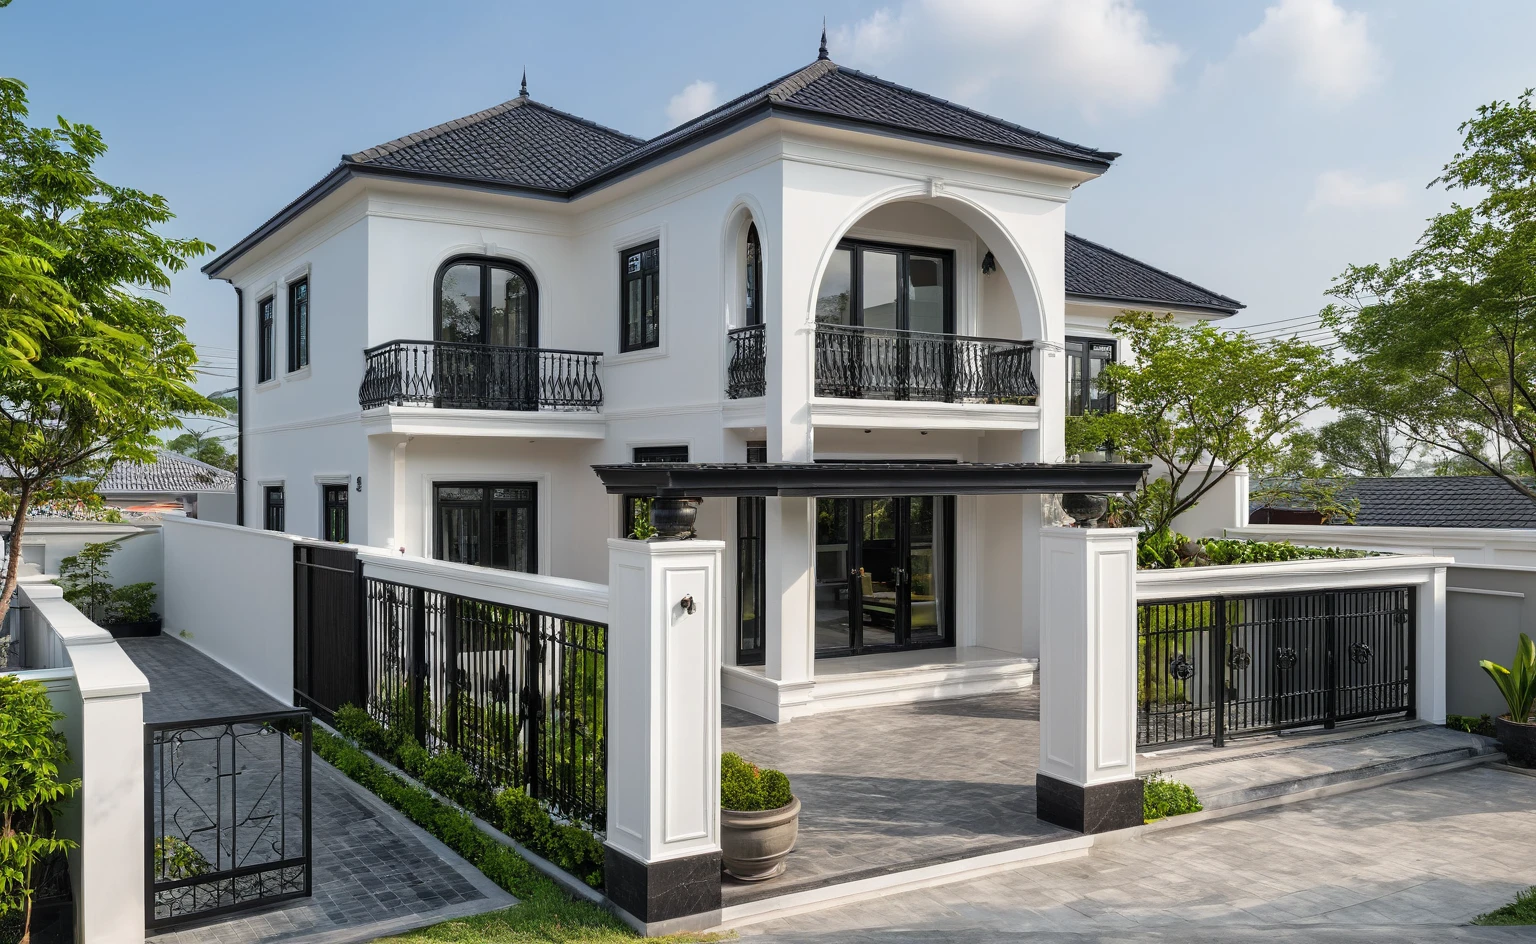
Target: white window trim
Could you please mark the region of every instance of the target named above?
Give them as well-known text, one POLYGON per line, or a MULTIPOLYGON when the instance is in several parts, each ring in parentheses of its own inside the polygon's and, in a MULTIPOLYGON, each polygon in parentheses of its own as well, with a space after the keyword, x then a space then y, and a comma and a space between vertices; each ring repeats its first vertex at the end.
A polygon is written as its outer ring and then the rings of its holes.
POLYGON ((669 301, 671 279, 669 243, 666 223, 646 229, 629 233, 613 241, 611 258, 621 258, 625 251, 653 241, 658 242, 660 279, 658 343, 655 347, 626 352, 622 352, 621 317, 623 311, 622 278, 611 280, 612 313, 610 320, 613 344, 611 353, 604 353, 605 365, 618 365, 669 357, 670 330, 669 301))

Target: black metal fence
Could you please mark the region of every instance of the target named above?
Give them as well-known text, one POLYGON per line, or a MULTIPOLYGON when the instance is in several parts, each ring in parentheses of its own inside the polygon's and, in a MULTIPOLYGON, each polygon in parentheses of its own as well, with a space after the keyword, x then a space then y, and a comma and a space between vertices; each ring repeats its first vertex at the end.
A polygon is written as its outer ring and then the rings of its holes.
POLYGON ((363 409, 386 405, 429 405, 434 407, 521 411, 550 410, 595 411, 601 409, 600 353, 434 341, 396 340, 364 351, 366 367, 358 398, 363 409))
POLYGON ((1414 701, 1414 589, 1406 587, 1210 597, 1138 604, 1138 744, 1147 747, 1208 740, 1220 746, 1226 737, 1367 718, 1412 714, 1414 701))
POLYGON ((145 724, 146 925, 154 929, 192 922, 312 894, 312 866, 310 794, 310 713, 294 710, 188 721, 145 724))
POLYGON ((0 670, 16 670, 29 668, 24 627, 28 607, 22 603, 19 590, 12 595, 10 606, 4 619, 0 624, 0 670))
POLYGON ((731 399, 760 397, 766 394, 766 366, 765 325, 756 325, 730 330, 727 335, 728 354, 726 396, 731 399))
POLYGON ((362 607, 360 570, 355 550, 344 546, 301 542, 294 547, 294 703, 311 710, 326 723, 333 723, 335 711, 347 704, 360 704, 367 690, 360 618, 362 607))
POLYGON ((389 729, 408 733, 430 753, 452 752, 461 755, 480 779, 492 787, 517 786, 561 816, 598 832, 606 827, 606 625, 580 622, 564 617, 369 577, 366 581, 367 710, 389 729))
POLYGON ((820 323, 816 325, 816 395, 833 397, 929 401, 1032 404, 1039 390, 1032 369, 1033 342, 820 323))

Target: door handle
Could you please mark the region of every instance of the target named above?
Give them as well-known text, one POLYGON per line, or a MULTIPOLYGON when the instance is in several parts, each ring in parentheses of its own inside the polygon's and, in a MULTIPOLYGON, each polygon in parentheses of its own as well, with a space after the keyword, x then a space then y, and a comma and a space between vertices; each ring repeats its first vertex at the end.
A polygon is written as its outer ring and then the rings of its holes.
POLYGON ((861 577, 865 575, 865 570, 861 567, 859 568, 855 568, 850 571, 850 577, 861 577))

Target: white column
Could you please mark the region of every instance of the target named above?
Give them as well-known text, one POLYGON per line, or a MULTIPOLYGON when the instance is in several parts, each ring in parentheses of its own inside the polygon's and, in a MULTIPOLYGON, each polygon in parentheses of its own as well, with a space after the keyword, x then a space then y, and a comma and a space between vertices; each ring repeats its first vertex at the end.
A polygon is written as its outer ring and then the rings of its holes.
POLYGON ((608 896, 632 925, 649 934, 704 928, 719 922, 721 873, 719 823, 721 569, 723 541, 642 541, 609 539, 608 766, 606 879, 608 896))
POLYGON ((355 542, 399 552, 403 543, 403 531, 400 520, 404 467, 404 453, 408 441, 392 436, 373 436, 368 438, 368 469, 364 480, 367 531, 363 539, 355 542))
POLYGON ((1415 712, 1419 720, 1437 724, 1444 724, 1447 710, 1447 678, 1446 567, 1440 566, 1431 571, 1429 579, 1416 588, 1417 608, 1416 616, 1415 712))
POLYGON ((1135 770, 1136 724, 1136 531, 1132 529, 1097 529, 1046 527, 1041 529, 1040 763, 1037 778, 1037 814, 1043 820, 1084 832, 1099 832, 1141 824, 1142 787, 1135 770))

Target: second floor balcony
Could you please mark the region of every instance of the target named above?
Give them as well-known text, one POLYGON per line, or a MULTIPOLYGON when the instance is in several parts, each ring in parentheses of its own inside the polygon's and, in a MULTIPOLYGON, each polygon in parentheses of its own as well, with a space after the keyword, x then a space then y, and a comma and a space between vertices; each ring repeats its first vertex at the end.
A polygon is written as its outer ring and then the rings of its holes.
POLYGON ((365 372, 359 391, 359 401, 364 410, 385 406, 408 406, 466 410, 600 412, 603 398, 599 372, 601 353, 436 341, 396 340, 365 350, 365 372))
MULTIPOLYGON (((815 393, 817 397, 955 403, 1034 405, 1038 390, 1032 364, 1033 342, 818 322, 815 327, 815 393)), ((765 395, 768 370, 763 325, 732 330, 728 337, 727 397, 734 399, 765 395)))

